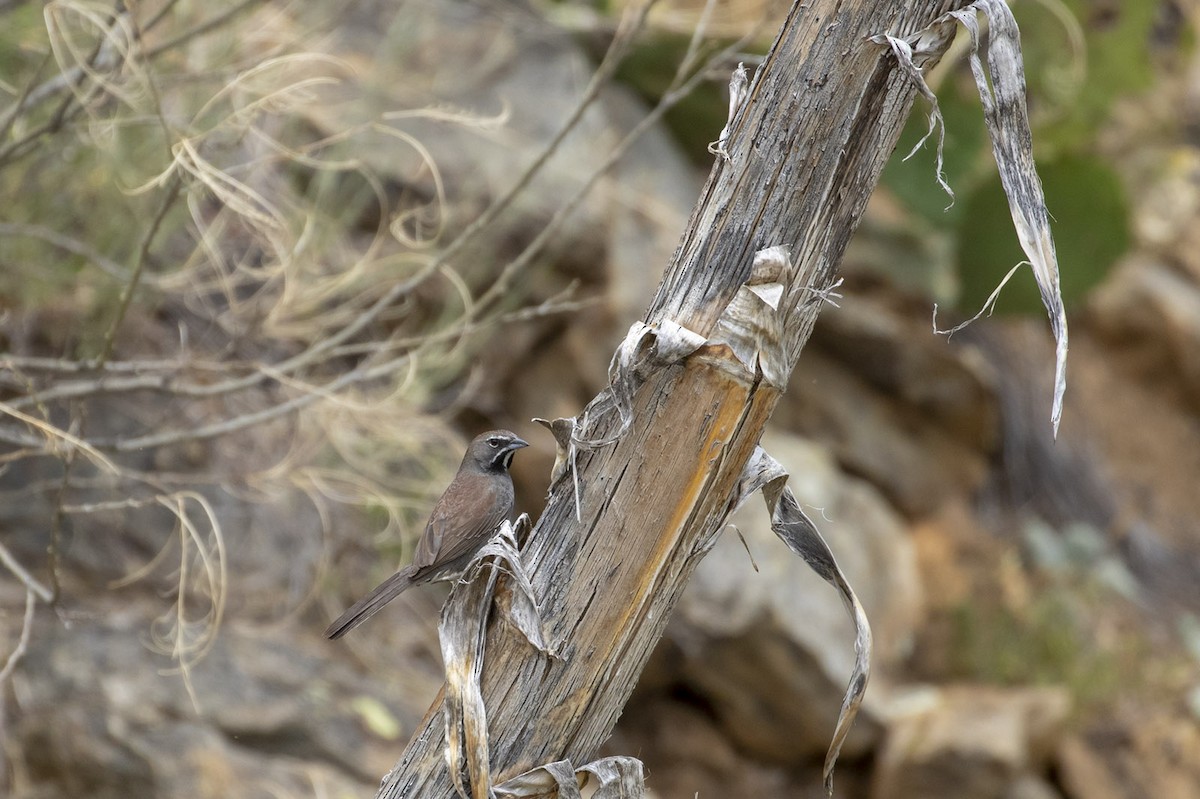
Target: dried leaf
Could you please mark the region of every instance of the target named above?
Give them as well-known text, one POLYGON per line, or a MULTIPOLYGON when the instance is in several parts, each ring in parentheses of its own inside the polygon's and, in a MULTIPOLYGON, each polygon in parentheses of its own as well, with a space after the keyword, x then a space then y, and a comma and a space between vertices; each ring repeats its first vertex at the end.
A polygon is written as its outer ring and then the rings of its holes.
POLYGON ((640 760, 626 756, 613 756, 594 761, 581 767, 576 773, 587 772, 594 776, 600 784, 592 795, 592 799, 641 799, 644 795, 644 785, 643 766, 640 760))
POLYGON ((492 790, 489 763, 486 712, 480 688, 480 677, 484 658, 487 621, 494 597, 496 583, 501 573, 509 576, 513 585, 513 600, 509 606, 510 619, 536 649, 553 656, 545 636, 529 578, 524 569, 516 543, 522 527, 529 528, 529 519, 524 513, 515 525, 505 521, 494 538, 477 553, 445 603, 439 624, 439 633, 447 682, 444 703, 447 766, 456 792, 465 799, 488 799, 492 790), (467 783, 462 780, 465 770, 467 783))
POLYGON ((495 796, 512 798, 556 796, 560 799, 581 799, 581 787, 589 784, 589 775, 595 777, 598 784, 590 799, 641 799, 645 794, 642 762, 634 758, 625 756, 614 756, 597 760, 575 769, 568 760, 556 761, 520 774, 495 788, 495 796))
POLYGON ((560 799, 580 799, 580 780, 569 760, 559 760, 530 770, 518 775, 495 787, 496 797, 511 797, 518 799, 537 797, 556 796, 560 799))
POLYGON ((575 461, 578 448, 592 449, 613 443, 627 430, 632 421, 633 394, 646 380, 649 368, 666 366, 681 361, 706 343, 703 337, 671 320, 666 320, 656 327, 639 321, 634 323, 612 358, 609 369, 609 386, 595 398, 578 418, 573 426, 567 458, 573 476, 576 519, 581 518, 580 498, 581 492, 575 461), (607 436, 590 439, 588 432, 596 421, 613 410, 617 410, 621 422, 607 436))
POLYGON ((865 612, 816 527, 803 511, 786 483, 789 473, 761 447, 757 447, 741 476, 733 501, 733 511, 745 502, 754 491, 761 490, 772 517, 772 530, 821 577, 837 589, 855 626, 855 663, 824 764, 823 774, 827 792, 832 795, 833 770, 838 756, 863 700, 870 673, 870 658, 872 647, 872 634, 865 612))
POLYGON ((641 322, 634 323, 614 354, 609 366, 609 386, 589 404, 575 426, 571 442, 578 447, 595 448, 613 443, 626 431, 632 420, 632 405, 634 392, 646 381, 648 367, 669 365, 678 362, 705 344, 704 338, 669 319, 655 327, 641 322), (615 408, 622 422, 604 438, 588 438, 587 432, 598 418, 615 408))
POLYGON ((1068 347, 1067 325, 1060 289, 1057 259, 1042 187, 1033 159, 1031 135, 1025 97, 1025 84, 1018 28, 1010 10, 1002 0, 977 0, 972 6, 949 14, 967 29, 972 43, 970 62, 983 105, 985 120, 992 139, 994 153, 1020 243, 1032 266, 1056 341, 1056 373, 1051 419, 1056 436, 1060 421, 1066 385, 1066 362, 1068 347), (988 52, 988 75, 984 74, 978 51, 979 31, 976 10, 983 12, 989 23, 988 52))
POLYGON ((571 440, 575 426, 575 418, 558 418, 552 421, 542 418, 536 417, 531 420, 546 427, 555 439, 556 449, 555 459, 550 480, 551 488, 566 472, 569 460, 571 440))
POLYGON ((786 248, 777 246, 758 251, 755 255, 750 279, 740 287, 717 321, 711 336, 711 342, 727 344, 738 360, 747 370, 760 370, 769 384, 781 389, 786 386, 789 369, 783 338, 784 323, 779 308, 784 292, 783 281, 787 279, 793 268, 786 248))
MULTIPOLYGON (((916 143, 903 160, 907 161, 918 151, 933 134, 937 131, 935 176, 938 183, 951 199, 951 204, 944 210, 949 210, 954 201, 954 192, 946 181, 943 167, 944 157, 945 124, 936 95, 928 85, 914 61, 914 47, 905 40, 889 35, 879 35, 871 37, 872 42, 889 45, 901 68, 916 85, 919 92, 930 104, 930 110, 928 116, 929 126, 926 132, 916 143)), ((939 43, 943 48, 948 40, 939 43)))
MULTIPOLYGON (((1057 259, 1041 182, 1033 160, 1031 132, 1025 98, 1025 82, 1017 24, 1004 0, 977 0, 968 7, 945 14, 923 31, 903 40, 888 36, 873 36, 872 41, 889 44, 904 72, 932 103, 930 134, 940 116, 934 97, 920 72, 917 54, 926 55, 946 46, 946 22, 957 21, 967 30, 971 40, 970 65, 978 89, 1003 188, 1007 196, 1018 239, 1033 270, 1056 342, 1056 366, 1051 421, 1056 436, 1061 418, 1066 385, 1066 362, 1068 350, 1068 331, 1060 289, 1057 259), (979 12, 988 18, 987 70, 985 74, 979 51, 979 12)), ((999 287, 980 312, 988 311, 998 295, 999 287)), ((945 186, 941 173, 941 146, 939 138, 938 179, 945 186)))
POLYGON ((726 145, 735 118, 742 106, 749 91, 748 82, 748 74, 743 63, 739 62, 738 66, 731 75, 729 86, 729 106, 727 120, 716 141, 708 145, 708 152, 728 161, 730 157, 726 149, 726 145))

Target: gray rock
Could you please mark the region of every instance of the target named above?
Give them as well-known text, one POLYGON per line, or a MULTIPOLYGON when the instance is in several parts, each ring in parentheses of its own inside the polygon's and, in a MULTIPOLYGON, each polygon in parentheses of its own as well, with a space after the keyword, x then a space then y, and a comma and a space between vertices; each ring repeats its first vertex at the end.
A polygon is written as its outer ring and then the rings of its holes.
POLYGON ((288 795, 310 795, 315 785, 334 795, 361 795, 391 767, 437 689, 437 676, 419 691, 406 694, 404 684, 371 682, 331 651, 334 647, 298 634, 295 628, 249 629, 227 624, 208 656, 190 668, 191 693, 169 659, 145 646, 144 623, 127 610, 75 620, 68 631, 49 613, 39 616, 27 656, 14 676, 13 691, 20 699, 5 748, 17 779, 16 797, 214 797, 268 795, 273 785, 288 795))

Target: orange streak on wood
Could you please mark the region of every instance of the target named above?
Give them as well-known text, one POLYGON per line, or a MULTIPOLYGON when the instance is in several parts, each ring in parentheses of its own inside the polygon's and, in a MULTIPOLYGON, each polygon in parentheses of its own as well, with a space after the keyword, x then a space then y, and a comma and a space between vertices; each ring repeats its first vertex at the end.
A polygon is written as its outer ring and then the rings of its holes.
MULTIPOLYGON (((613 628, 615 644, 636 628, 629 624, 629 620, 644 614, 646 605, 655 592, 655 585, 662 576, 664 566, 671 562, 670 555, 689 528, 689 521, 701 505, 718 472, 727 448, 743 420, 752 386, 745 380, 749 377, 736 361, 720 369, 709 359, 691 358, 686 365, 687 374, 676 384, 688 386, 691 393, 704 397, 706 401, 700 409, 709 419, 702 439, 696 450, 680 451, 679 458, 697 467, 682 485, 677 499, 666 520, 653 538, 653 548, 640 561, 644 566, 630 583, 638 595, 638 601, 626 605, 619 617, 621 623, 613 628)), ((696 405, 684 405, 695 413, 696 405)), ((732 359, 732 351, 722 354, 732 359)))
POLYGON ((670 534, 660 536, 653 558, 647 559, 650 564, 660 565, 667 561, 666 553, 675 547, 698 503, 702 498, 702 491, 710 485, 723 452, 737 429, 745 411, 749 386, 734 382, 714 371, 710 378, 724 382, 725 396, 720 400, 717 408, 718 412, 703 441, 700 458, 695 461, 698 468, 684 488, 667 525, 670 534))

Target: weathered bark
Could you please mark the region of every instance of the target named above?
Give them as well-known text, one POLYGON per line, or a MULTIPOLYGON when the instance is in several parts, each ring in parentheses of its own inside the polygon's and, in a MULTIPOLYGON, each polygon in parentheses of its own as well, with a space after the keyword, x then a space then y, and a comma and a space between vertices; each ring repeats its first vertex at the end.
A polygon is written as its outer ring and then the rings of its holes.
MULTIPOLYGON (((564 660, 546 658, 504 624, 492 625, 481 686, 488 714, 492 771, 497 782, 552 760, 586 762, 609 735, 690 574, 722 528, 736 483, 776 404, 780 389, 740 362, 725 345, 708 344, 682 362, 652 371, 634 397, 632 424, 614 444, 579 453, 580 521, 570 475, 558 482, 524 552, 551 641, 559 645, 564 660)), ((789 375, 820 309, 816 293, 830 285, 846 245, 898 137, 914 97, 913 84, 897 70, 889 49, 866 41, 871 34, 914 34, 946 11, 966 4, 957 0, 914 0, 907 2, 814 0, 794 7, 752 87, 726 145, 731 160, 717 163, 646 319, 652 326, 672 320, 706 338, 749 273, 754 253, 767 246, 789 245, 793 264, 781 364, 789 375)), ((380 790, 380 796, 431 799, 454 796, 443 754, 445 732, 440 712, 432 712, 380 790)), ((610 412, 590 434, 620 421, 610 412)))

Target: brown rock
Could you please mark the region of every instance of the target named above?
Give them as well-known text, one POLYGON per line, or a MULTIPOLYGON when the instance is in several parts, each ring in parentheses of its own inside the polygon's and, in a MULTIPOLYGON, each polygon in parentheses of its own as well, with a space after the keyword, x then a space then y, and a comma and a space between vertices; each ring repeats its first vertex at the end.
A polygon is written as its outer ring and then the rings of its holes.
POLYGON ((876 485, 901 512, 912 518, 933 512, 948 496, 976 490, 984 479, 1000 436, 999 413, 994 387, 995 373, 976 348, 957 337, 952 344, 930 331, 928 303, 906 303, 894 293, 864 288, 848 289, 840 307, 824 308, 774 419, 781 425, 825 444, 844 468, 876 485))
POLYGON ((1200 729, 1193 718, 1171 716, 1161 713, 1150 717, 1124 718, 1067 738, 1059 751, 1058 766, 1066 796, 1070 799, 1141 799, 1148 796, 1157 799, 1194 799, 1200 795, 1200 729))
POLYGON ((1195 407, 1200 407, 1200 286, 1193 277, 1148 257, 1127 259, 1090 297, 1088 321, 1104 338, 1121 350, 1132 351, 1137 357, 1128 360, 1136 362, 1140 377, 1158 380, 1165 378, 1175 381, 1195 407))
POLYGON ((1070 708, 1070 700, 1064 689, 1052 688, 1004 689, 980 686, 966 686, 944 689, 930 689, 912 700, 913 710, 893 720, 876 764, 872 793, 874 799, 923 799, 930 796, 960 796, 975 799, 1006 799, 1028 772, 1040 770, 1055 744, 1070 708))
POLYGON ((970 448, 989 450, 996 445, 999 421, 994 388, 995 375, 973 347, 962 344, 961 337, 950 341, 932 331, 930 320, 932 310, 923 302, 906 304, 893 292, 849 292, 841 305, 824 309, 814 330, 813 343, 870 384, 909 408, 930 424, 970 448))
MULTIPOLYGON (((789 768, 757 762, 738 751, 709 714, 691 704, 661 698, 645 704, 633 704, 627 710, 618 732, 606 747, 607 751, 624 754, 636 752, 646 765, 648 798, 691 799, 695 797, 770 797, 774 799, 819 799, 825 796, 818 767, 789 768)), ((839 774, 839 794, 849 796, 854 781, 850 774, 839 774)))
MULTIPOLYGON (((1160 154, 1153 169, 1155 177, 1153 184, 1143 192, 1135 209, 1135 230, 1141 243, 1146 247, 1169 257, 1197 279, 1200 279, 1200 226, 1196 225, 1197 215, 1200 211, 1200 194, 1196 177, 1200 172, 1200 152, 1191 143, 1160 154)), ((1193 93, 1196 86, 1193 79, 1193 93)))
POLYGON ((1032 774, 1026 774, 1018 777, 1010 786, 1003 799, 1062 799, 1062 795, 1056 788, 1043 778, 1032 774))
POLYGON ((917 551, 922 583, 928 597, 930 610, 944 610, 958 606, 972 595, 973 588, 977 587, 981 570, 991 571, 999 553, 1003 551, 1003 545, 981 528, 965 500, 950 501, 935 515, 923 519, 912 527, 911 534, 917 551))

